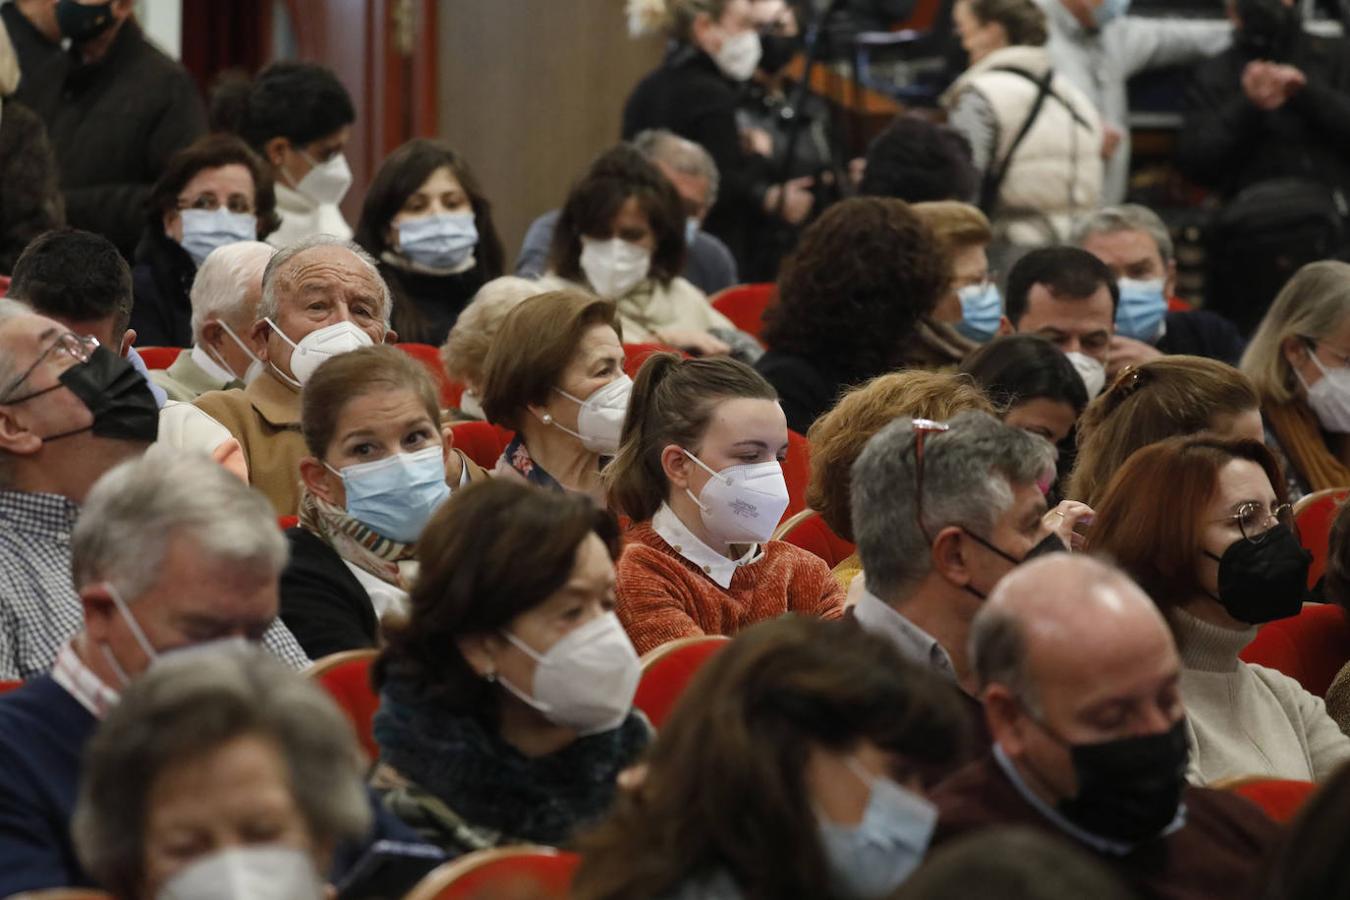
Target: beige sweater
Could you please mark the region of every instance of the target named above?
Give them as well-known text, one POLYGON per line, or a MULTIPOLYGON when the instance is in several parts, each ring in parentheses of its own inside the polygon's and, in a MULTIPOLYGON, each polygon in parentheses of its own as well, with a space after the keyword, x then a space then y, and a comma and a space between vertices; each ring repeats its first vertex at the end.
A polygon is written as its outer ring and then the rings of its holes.
MULTIPOLYGON (((658 342, 656 334, 667 329, 683 329, 705 331, 715 328, 735 331, 735 325, 712 306, 704 293, 685 279, 676 276, 666 287, 651 279, 642 282, 616 301, 625 343, 658 342)), ((548 274, 539 279, 539 283, 545 290, 576 289, 590 290, 589 286, 568 281, 554 274, 548 274)))
POLYGON ((1305 691, 1297 681, 1274 670, 1240 661, 1237 654, 1255 637, 1256 627, 1234 630, 1208 624, 1181 610, 1172 612, 1172 621, 1183 665, 1181 691, 1187 714, 1187 735, 1192 754, 1187 778, 1198 786, 1229 778, 1253 775, 1288 779, 1324 781, 1350 756, 1350 741, 1326 713, 1323 700, 1305 691))

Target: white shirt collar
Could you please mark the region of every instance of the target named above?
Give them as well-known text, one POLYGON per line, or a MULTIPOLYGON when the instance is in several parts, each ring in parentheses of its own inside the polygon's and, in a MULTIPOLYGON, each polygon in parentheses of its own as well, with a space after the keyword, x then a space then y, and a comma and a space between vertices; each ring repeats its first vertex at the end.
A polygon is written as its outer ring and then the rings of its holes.
POLYGON ((194 345, 190 352, 190 359, 196 365, 210 378, 219 382, 223 386, 239 379, 214 360, 201 345, 194 345))
POLYGON ((109 710, 120 701, 120 693, 109 686, 84 663, 75 651, 72 640, 65 643, 59 651, 51 673, 53 680, 70 694, 97 719, 101 721, 109 710))
POLYGON ((699 568, 715 583, 727 590, 738 567, 755 563, 764 554, 761 545, 753 544, 741 558, 733 560, 709 547, 690 531, 664 501, 651 520, 652 529, 673 548, 675 552, 699 568))
POLYGON ((377 577, 349 561, 344 562, 358 582, 366 591, 374 610, 377 622, 381 622, 386 614, 391 612, 404 617, 410 614, 410 598, 408 592, 377 577))
POLYGON ((885 637, 892 641, 904 657, 926 668, 934 670, 953 683, 957 682, 954 666, 946 649, 933 637, 869 591, 865 593, 854 608, 854 618, 865 630, 885 637))

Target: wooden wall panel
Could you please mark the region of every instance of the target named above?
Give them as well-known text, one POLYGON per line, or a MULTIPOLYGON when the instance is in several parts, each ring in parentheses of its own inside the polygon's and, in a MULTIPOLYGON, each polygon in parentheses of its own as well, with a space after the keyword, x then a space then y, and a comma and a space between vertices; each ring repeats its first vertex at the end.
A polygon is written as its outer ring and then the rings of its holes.
POLYGON ((492 202, 510 265, 514 260, 526 228, 533 217, 560 204, 570 183, 596 154, 619 139, 623 103, 637 81, 660 62, 663 46, 661 39, 631 40, 627 34, 623 0, 442 0, 438 5, 439 60, 438 94, 440 134, 467 157, 492 202))

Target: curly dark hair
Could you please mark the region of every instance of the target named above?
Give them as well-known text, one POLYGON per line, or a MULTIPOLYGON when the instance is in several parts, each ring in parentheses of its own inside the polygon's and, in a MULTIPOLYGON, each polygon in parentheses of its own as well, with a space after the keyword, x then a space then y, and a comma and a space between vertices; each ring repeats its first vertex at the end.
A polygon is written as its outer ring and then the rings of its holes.
POLYGON ((910 115, 899 117, 870 143, 866 152, 866 165, 859 191, 862 195, 892 197, 911 203, 951 200, 969 202, 975 197, 980 177, 972 162, 973 154, 968 140, 953 128, 910 115))
POLYGON ((778 301, 766 312, 764 338, 773 351, 797 355, 829 368, 851 381, 863 381, 901 365, 904 344, 921 318, 930 314, 949 286, 951 267, 947 249, 904 201, 886 198, 861 197, 847 199, 831 207, 803 233, 797 249, 784 263, 778 281, 778 301))

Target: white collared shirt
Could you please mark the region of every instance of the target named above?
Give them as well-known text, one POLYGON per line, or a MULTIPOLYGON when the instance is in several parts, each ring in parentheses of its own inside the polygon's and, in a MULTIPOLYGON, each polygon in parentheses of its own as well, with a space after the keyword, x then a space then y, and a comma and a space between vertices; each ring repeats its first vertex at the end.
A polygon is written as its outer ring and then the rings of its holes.
POLYGON ((382 621, 386 613, 392 612, 404 616, 410 614, 410 601, 408 592, 381 579, 351 562, 344 560, 345 564, 369 597, 378 623, 382 621))
POLYGON ((240 379, 215 361, 205 350, 201 345, 194 345, 190 351, 190 359, 196 365, 210 378, 219 382, 223 386, 240 379))
POLYGON ((120 693, 109 686, 83 662, 75 651, 72 640, 65 643, 59 651, 51 672, 52 679, 70 694, 100 722, 109 710, 120 701, 120 693))
POLYGON ((753 544, 742 557, 733 560, 711 548, 690 531, 664 501, 650 522, 655 533, 668 543, 675 552, 699 568, 715 583, 724 589, 728 589, 737 568, 757 562, 763 555, 761 544, 753 544))
POLYGON ((854 619, 867 631, 885 637, 891 641, 905 658, 919 665, 935 671, 953 683, 957 682, 954 666, 947 651, 936 639, 914 624, 888 604, 866 590, 854 608, 854 619))

